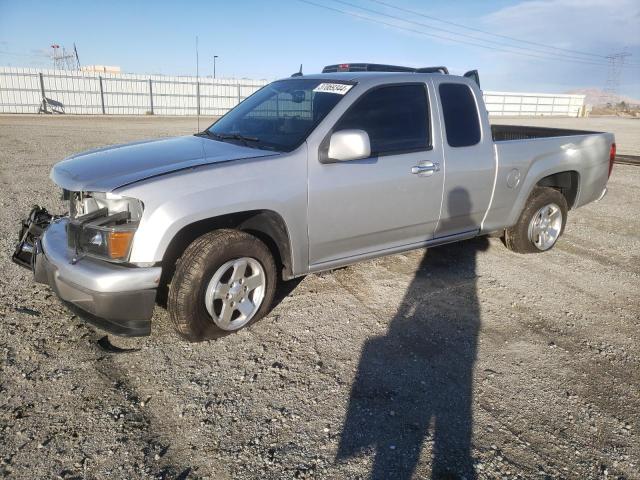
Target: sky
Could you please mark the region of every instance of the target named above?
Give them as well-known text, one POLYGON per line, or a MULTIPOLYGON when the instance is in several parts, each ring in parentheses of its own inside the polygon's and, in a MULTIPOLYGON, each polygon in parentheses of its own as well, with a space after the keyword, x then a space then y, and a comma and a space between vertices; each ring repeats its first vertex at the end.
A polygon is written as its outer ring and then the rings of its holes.
POLYGON ((605 88, 608 71, 606 55, 623 51, 631 54, 620 76, 620 93, 640 100, 640 0, 384 0, 337 0, 132 1, 66 1, 0 0, 0 66, 52 67, 50 45, 55 43, 70 49, 76 44, 81 64, 118 65, 124 72, 196 75, 195 37, 199 39, 199 69, 202 76, 212 75, 213 56, 218 55, 216 76, 273 79, 291 75, 302 63, 305 74, 319 72, 324 65, 347 62, 367 62, 414 66, 446 65, 454 73, 460 74, 471 69, 479 69, 483 89, 487 90, 559 93, 581 88, 605 88), (442 20, 474 29, 467 29, 437 20, 442 20), (516 42, 512 38, 537 44, 516 42))

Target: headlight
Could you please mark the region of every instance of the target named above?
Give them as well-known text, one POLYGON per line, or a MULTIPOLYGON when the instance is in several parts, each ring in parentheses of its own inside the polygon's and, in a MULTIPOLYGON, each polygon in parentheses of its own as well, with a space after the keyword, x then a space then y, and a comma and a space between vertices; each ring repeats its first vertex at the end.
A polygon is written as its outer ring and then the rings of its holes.
POLYGON ((78 256, 86 255, 116 262, 124 262, 128 260, 134 236, 142 215, 143 205, 139 200, 120 196, 108 193, 77 193, 72 194, 69 222, 67 228, 69 247, 73 249, 78 256))
POLYGON ((125 261, 128 259, 132 243, 137 225, 127 224, 120 226, 107 227, 89 225, 79 226, 79 231, 74 232, 74 225, 70 229, 70 233, 75 233, 80 235, 73 239, 79 253, 100 257, 111 260, 118 261, 125 261))

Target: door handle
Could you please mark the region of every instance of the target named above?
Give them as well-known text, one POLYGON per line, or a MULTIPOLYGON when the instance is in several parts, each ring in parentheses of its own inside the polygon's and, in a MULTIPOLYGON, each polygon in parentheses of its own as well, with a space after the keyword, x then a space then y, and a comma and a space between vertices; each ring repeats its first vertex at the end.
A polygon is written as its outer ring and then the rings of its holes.
POLYGON ((416 165, 411 168, 411 173, 420 176, 432 176, 435 172, 439 172, 440 168, 439 163, 429 162, 431 161, 424 161, 426 162, 421 162, 417 165, 416 165))

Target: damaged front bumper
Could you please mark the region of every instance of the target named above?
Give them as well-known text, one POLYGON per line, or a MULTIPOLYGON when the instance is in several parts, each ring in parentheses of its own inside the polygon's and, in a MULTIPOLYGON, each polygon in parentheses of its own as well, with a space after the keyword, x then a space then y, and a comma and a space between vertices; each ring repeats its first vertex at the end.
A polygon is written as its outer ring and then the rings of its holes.
POLYGON ((14 262, 33 270, 35 281, 47 284, 64 301, 80 309, 80 316, 96 326, 113 334, 127 336, 142 336, 150 334, 151 318, 155 304, 156 293, 161 273, 161 267, 143 268, 111 263, 88 257, 77 260, 68 245, 67 228, 68 218, 56 218, 49 215, 50 225, 45 225, 46 210, 41 209, 34 215, 33 210, 28 220, 24 222, 20 241, 13 256, 14 262))

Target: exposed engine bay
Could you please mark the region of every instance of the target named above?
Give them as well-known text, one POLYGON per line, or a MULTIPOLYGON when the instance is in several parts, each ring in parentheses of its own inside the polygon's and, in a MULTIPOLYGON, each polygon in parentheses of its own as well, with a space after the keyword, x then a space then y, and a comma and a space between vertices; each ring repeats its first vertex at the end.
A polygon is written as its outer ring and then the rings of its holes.
POLYGON ((108 192, 72 192, 65 190, 62 198, 69 201, 69 215, 72 220, 94 212, 106 208, 109 216, 117 213, 128 212, 127 222, 138 222, 142 216, 143 206, 140 201, 108 192))

